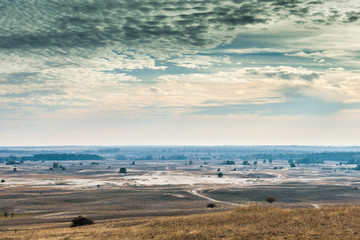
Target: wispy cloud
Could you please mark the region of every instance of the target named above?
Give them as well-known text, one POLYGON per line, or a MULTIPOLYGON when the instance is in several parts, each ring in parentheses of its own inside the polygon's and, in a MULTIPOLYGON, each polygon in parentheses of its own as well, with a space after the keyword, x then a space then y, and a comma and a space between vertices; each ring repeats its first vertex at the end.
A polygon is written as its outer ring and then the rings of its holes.
POLYGON ((177 117, 202 116, 206 113, 221 116, 249 114, 261 117, 267 114, 275 116, 294 115, 298 114, 314 116, 315 112, 321 115, 341 114, 347 111, 356 112, 360 100, 359 81, 360 45, 358 40, 360 8, 358 0, 343 1, 293 0, 212 0, 189 1, 135 0, 131 1, 109 0, 98 1, 76 0, 65 3, 61 0, 48 1, 2 0, 0 4, 0 115, 10 123, 12 116, 20 122, 30 118, 44 121, 58 117, 71 119, 81 116, 103 122, 105 118, 142 119, 158 116, 177 117), (295 91, 296 95, 289 95, 289 91, 295 91))

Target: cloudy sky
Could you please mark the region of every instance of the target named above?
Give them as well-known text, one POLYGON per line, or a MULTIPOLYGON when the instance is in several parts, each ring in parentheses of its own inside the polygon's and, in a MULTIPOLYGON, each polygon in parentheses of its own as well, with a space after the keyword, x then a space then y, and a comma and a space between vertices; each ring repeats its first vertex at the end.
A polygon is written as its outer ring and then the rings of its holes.
POLYGON ((121 0, 0 0, 0 145, 86 145, 90 144, 113 145, 187 145, 191 144, 214 145, 292 144, 313 145, 360 145, 360 4, 358 0, 121 0))

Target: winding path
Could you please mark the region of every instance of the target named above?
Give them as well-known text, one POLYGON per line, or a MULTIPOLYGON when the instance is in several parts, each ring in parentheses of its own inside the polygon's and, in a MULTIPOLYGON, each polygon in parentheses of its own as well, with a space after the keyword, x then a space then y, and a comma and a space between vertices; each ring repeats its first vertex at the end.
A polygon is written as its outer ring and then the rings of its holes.
MULTIPOLYGON (((206 196, 202 194, 201 195, 201 190, 203 190, 203 188, 196 188, 198 189, 193 189, 188 192, 192 194, 195 196, 197 196, 213 202, 229 205, 236 206, 248 207, 249 205, 244 204, 240 204, 224 201, 217 200, 210 197, 206 196)), ((309 204, 312 206, 317 209, 319 209, 321 208, 320 205, 316 204, 309 204)))
POLYGON ((200 191, 203 189, 201 188, 197 188, 199 189, 194 189, 188 192, 194 195, 205 199, 213 202, 224 204, 235 206, 242 206, 246 207, 248 205, 242 204, 240 204, 229 202, 217 200, 201 194, 200 191))

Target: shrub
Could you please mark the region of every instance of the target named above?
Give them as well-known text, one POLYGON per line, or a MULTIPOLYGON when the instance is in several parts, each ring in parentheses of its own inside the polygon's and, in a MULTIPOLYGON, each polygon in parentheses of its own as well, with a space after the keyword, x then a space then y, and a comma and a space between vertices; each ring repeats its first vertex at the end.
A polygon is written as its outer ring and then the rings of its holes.
POLYGON ((17 170, 17 168, 13 168, 13 171, 16 172, 17 170))
POLYGON ((217 174, 219 178, 220 178, 224 175, 220 172, 217 174))
POLYGON ((224 161, 223 164, 226 165, 235 165, 235 162, 233 161, 224 161))
POLYGON ((213 203, 209 203, 208 205, 207 203, 207 208, 216 208, 217 206, 213 203))
POLYGON ((3 179, 2 178, 1 183, 7 182, 3 179))
POLYGON ((94 224, 94 222, 90 219, 85 217, 79 216, 75 218, 72 221, 72 223, 70 227, 72 227, 81 226, 94 224))
POLYGON ((291 163, 290 166, 291 168, 296 167, 295 163, 291 163))
POLYGON ((265 200, 270 203, 272 203, 276 201, 274 197, 272 196, 267 196, 265 200))
POLYGON ((127 173, 127 169, 125 167, 121 167, 119 171, 119 173, 127 173))

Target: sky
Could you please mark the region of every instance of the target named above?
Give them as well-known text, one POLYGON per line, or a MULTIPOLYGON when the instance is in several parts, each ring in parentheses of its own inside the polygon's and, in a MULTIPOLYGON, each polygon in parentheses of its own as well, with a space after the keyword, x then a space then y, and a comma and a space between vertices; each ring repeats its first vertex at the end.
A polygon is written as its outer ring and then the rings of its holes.
POLYGON ((0 0, 0 146, 75 145, 318 145, 360 145, 360 49, 360 2, 355 0, 107 0, 0 0))

